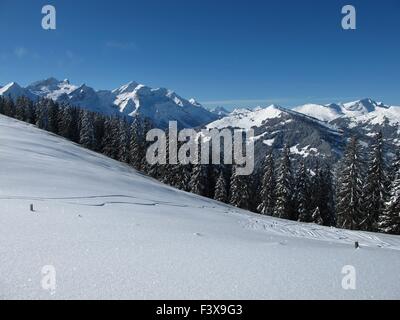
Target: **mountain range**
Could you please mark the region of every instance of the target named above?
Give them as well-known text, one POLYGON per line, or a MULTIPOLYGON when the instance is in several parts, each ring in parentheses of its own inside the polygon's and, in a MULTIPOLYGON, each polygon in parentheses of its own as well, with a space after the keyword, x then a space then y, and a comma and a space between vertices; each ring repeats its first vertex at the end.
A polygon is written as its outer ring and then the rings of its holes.
POLYGON ((22 95, 34 100, 44 97, 105 114, 131 116, 137 115, 151 119, 157 127, 166 128, 169 121, 177 121, 180 128, 253 128, 255 132, 256 161, 260 163, 269 148, 278 153, 285 143, 290 146, 293 156, 311 161, 321 158, 334 163, 341 157, 348 138, 353 135, 358 135, 362 144, 367 145, 378 131, 382 131, 385 138, 389 158, 396 153, 400 144, 400 107, 386 105, 368 98, 348 103, 333 104, 307 104, 291 109, 276 105, 246 109, 236 109, 230 112, 221 106, 209 111, 194 99, 184 99, 171 90, 163 88, 154 89, 136 82, 130 82, 114 90, 96 90, 84 84, 79 86, 71 84, 68 80, 60 81, 54 78, 38 81, 24 88, 13 82, 0 88, 0 94, 15 99, 22 95))
POLYGON ((138 115, 151 119, 154 124, 159 127, 166 128, 170 120, 176 120, 180 128, 193 127, 199 127, 217 119, 218 115, 204 108, 193 99, 187 100, 177 95, 174 91, 163 88, 154 89, 144 85, 134 82, 130 82, 114 90, 96 90, 84 84, 79 86, 71 84, 68 80, 60 81, 54 78, 47 79, 35 82, 25 88, 14 82, 0 88, 0 95, 10 97, 14 100, 20 96, 25 96, 33 100, 37 100, 41 98, 48 98, 61 103, 65 103, 109 115, 120 114, 126 116, 138 115))

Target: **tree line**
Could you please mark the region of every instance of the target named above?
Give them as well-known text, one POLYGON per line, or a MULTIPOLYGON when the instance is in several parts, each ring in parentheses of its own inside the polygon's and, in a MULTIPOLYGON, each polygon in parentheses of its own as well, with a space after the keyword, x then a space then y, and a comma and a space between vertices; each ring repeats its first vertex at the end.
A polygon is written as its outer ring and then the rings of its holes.
POLYGON ((168 185, 241 208, 262 214, 290 220, 349 229, 400 234, 400 154, 390 166, 385 163, 384 148, 384 140, 381 132, 377 134, 369 148, 363 148, 356 137, 350 139, 342 159, 335 168, 322 162, 310 167, 302 160, 298 161, 293 158, 287 145, 282 150, 278 160, 271 151, 266 155, 262 169, 249 176, 236 175, 236 165, 205 165, 201 164, 189 165, 149 165, 146 160, 146 152, 149 145, 145 138, 146 134, 152 127, 151 120, 134 117, 109 116, 64 104, 60 104, 50 99, 41 99, 35 103, 22 96, 14 101, 0 96, 0 113, 34 125, 41 129, 54 133, 81 145, 86 148, 103 154, 118 161, 128 164, 134 168, 168 185))

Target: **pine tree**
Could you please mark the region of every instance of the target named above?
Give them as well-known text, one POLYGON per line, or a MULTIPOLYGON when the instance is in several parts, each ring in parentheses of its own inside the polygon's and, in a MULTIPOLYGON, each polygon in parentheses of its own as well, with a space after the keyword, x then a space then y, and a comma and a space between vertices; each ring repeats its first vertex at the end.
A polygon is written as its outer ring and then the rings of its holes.
POLYGON ((311 199, 309 192, 309 179, 306 167, 304 161, 301 161, 297 175, 295 181, 296 181, 295 192, 295 205, 296 203, 298 217, 297 220, 301 222, 311 222, 313 221, 312 217, 312 213, 311 213, 309 208, 311 199))
POLYGON ((144 143, 143 138, 140 121, 136 116, 131 124, 130 131, 130 135, 129 158, 129 162, 131 166, 135 169, 139 171, 142 169, 142 160, 145 156, 144 151, 144 143))
POLYGON ((260 192, 261 202, 257 208, 258 212, 265 215, 273 215, 275 209, 276 199, 275 189, 276 185, 275 170, 274 157, 271 151, 266 157, 264 164, 262 181, 261 184, 261 188, 260 192))
POLYGON ((117 158, 118 148, 118 120, 114 118, 110 117, 109 117, 105 120, 104 127, 104 134, 102 142, 103 150, 102 148, 102 153, 107 156, 111 158, 116 159, 117 158))
POLYGON ((59 119, 59 106, 54 101, 50 100, 47 101, 48 117, 48 130, 53 133, 58 134, 59 128, 58 129, 59 119))
POLYGON ((314 212, 317 207, 319 210, 325 226, 336 226, 336 218, 334 206, 334 196, 333 179, 331 170, 330 166, 326 162, 321 168, 319 162, 317 162, 317 165, 314 170, 314 174, 310 180, 310 188, 311 200, 310 211, 314 212))
POLYGON ((103 115, 96 113, 94 116, 94 130, 95 142, 95 146, 94 150, 100 153, 103 149, 103 144, 102 146, 103 139, 105 132, 105 118, 103 115))
POLYGON ((28 103, 29 100, 25 97, 18 97, 15 104, 15 118, 21 121, 26 121, 26 111, 28 103))
POLYGON ((348 145, 344 157, 341 163, 338 180, 337 203, 337 223, 338 227, 346 229, 353 229, 351 230, 359 229, 359 225, 362 218, 362 212, 361 208, 362 202, 362 191, 363 181, 362 166, 361 151, 359 143, 357 139, 353 136, 348 145))
POLYGON ((312 222, 314 222, 314 223, 319 225, 323 225, 324 223, 323 219, 322 219, 319 207, 317 207, 314 211, 312 215, 312 219, 311 217, 312 222))
POLYGON ((36 124, 38 128, 49 131, 48 130, 48 110, 47 101, 46 99, 42 99, 38 101, 36 108, 36 117, 35 115, 36 120, 36 124))
POLYGON ((189 187, 190 192, 199 195, 203 196, 207 196, 208 195, 207 184, 207 170, 206 166, 200 163, 193 165, 193 168, 192 173, 190 178, 189 187))
POLYGON ((221 170, 217 180, 215 188, 214 199, 221 202, 226 203, 228 202, 228 193, 226 181, 223 170, 221 170))
POLYGON ((372 146, 371 147, 370 157, 368 165, 368 170, 366 180, 366 184, 363 191, 363 202, 364 204, 363 209, 364 217, 360 224, 361 229, 368 231, 378 231, 378 222, 379 216, 383 214, 388 195, 388 188, 389 184, 387 174, 387 172, 384 161, 383 148, 383 137, 381 132, 378 133, 372 146))
POLYGON ((94 135, 94 125, 93 127, 94 120, 93 115, 91 112, 84 110, 81 114, 82 117, 80 123, 81 123, 80 128, 80 144, 84 147, 89 149, 93 149, 95 140, 94 135))
POLYGON ((399 169, 395 179, 392 183, 391 187, 389 200, 386 205, 384 212, 380 215, 378 227, 381 232, 393 234, 400 235, 400 169, 399 169))
POLYGON ((282 156, 279 167, 276 187, 276 191, 277 199, 275 209, 274 216, 285 219, 293 219, 292 201, 293 187, 291 166, 290 157, 290 153, 289 149, 287 145, 285 145, 282 152, 282 156))
POLYGON ((118 145, 117 156, 117 160, 121 162, 128 163, 129 161, 129 146, 130 142, 129 135, 129 131, 127 123, 124 119, 120 119, 118 125, 118 145))
POLYGON ((234 167, 231 178, 230 187, 230 204, 237 207, 248 210, 251 208, 251 195, 249 185, 248 176, 238 175, 237 172, 237 167, 234 167))

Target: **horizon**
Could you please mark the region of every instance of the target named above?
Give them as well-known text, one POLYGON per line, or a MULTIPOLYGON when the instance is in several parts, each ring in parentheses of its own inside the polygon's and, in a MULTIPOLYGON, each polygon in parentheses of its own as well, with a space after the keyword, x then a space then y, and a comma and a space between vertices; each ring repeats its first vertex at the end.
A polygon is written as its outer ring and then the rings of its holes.
POLYGON ((197 4, 181 0, 157 1, 151 4, 136 1, 116 0, 112 5, 105 3, 51 1, 57 11, 57 30, 42 30, 41 25, 43 1, 1 0, 5 10, 0 12, 0 27, 5 30, 0 55, 0 84, 4 85, 13 81, 24 87, 39 79, 47 79, 49 74, 60 79, 73 79, 71 83, 84 83, 98 90, 116 88, 133 79, 153 88, 165 87, 188 99, 193 98, 208 108, 221 106, 230 110, 276 104, 290 108, 309 103, 323 104, 353 101, 369 97, 389 105, 400 106, 400 94, 398 87, 400 43, 394 40, 400 32, 400 22, 397 15, 400 4, 395 0, 385 0, 378 5, 372 1, 352 0, 357 12, 357 30, 342 30, 342 8, 347 2, 340 0, 327 3, 307 0, 300 3, 289 1, 251 1, 251 6, 225 1, 215 3, 208 1, 197 4))
MULTIPOLYGON (((372 97, 350 97, 346 100, 340 101, 327 101, 327 103, 319 103, 315 101, 309 101, 305 103, 301 104, 291 105, 287 105, 281 104, 271 100, 265 99, 265 104, 249 105, 236 106, 234 105, 229 106, 218 104, 211 104, 205 104, 198 100, 194 97, 184 97, 174 90, 170 88, 159 87, 155 88, 151 87, 153 89, 167 89, 173 91, 181 97, 187 100, 193 99, 197 102, 201 104, 205 109, 212 110, 218 108, 223 108, 230 112, 237 110, 246 109, 253 111, 258 108, 265 108, 275 106, 291 109, 302 106, 310 104, 314 104, 318 105, 327 106, 330 104, 335 104, 342 105, 348 103, 353 103, 366 100, 371 100, 379 104, 381 103, 389 107, 400 107, 400 105, 394 105, 388 104, 384 101, 377 100, 372 97)), ((109 91, 111 92, 118 89, 131 83, 136 83, 139 85, 149 86, 145 84, 134 80, 132 80, 117 87, 113 88, 93 88, 90 84, 86 83, 80 83, 82 84, 74 83, 71 79, 65 78, 62 80, 52 76, 46 78, 34 81, 26 84, 22 84, 17 81, 12 81, 5 84, 0 84, 0 89, 12 84, 16 84, 21 87, 25 88, 38 82, 42 82, 50 80, 54 80, 58 82, 64 82, 66 81, 71 84, 76 86, 78 88, 84 85, 94 89, 96 92, 101 91, 109 91)))

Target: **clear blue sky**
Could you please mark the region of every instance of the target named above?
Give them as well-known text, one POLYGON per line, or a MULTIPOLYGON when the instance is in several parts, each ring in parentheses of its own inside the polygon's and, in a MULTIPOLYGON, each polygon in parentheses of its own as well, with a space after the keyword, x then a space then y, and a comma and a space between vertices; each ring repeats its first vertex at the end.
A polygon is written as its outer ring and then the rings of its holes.
POLYGON ((15 81, 22 85, 51 76, 62 79, 68 78, 75 84, 85 83, 97 89, 112 89, 132 80, 155 87, 168 87, 187 98, 194 97, 207 105, 242 106, 264 105, 273 102, 286 106, 291 106, 308 102, 337 102, 369 97, 400 106, 400 0, 313 0, 277 0, 271 1, 199 0, 115 0, 111 1, 77 0, 0 0, 0 85, 15 81), (344 31, 341 27, 341 7, 346 4, 353 4, 357 10, 357 31, 344 31), (46 4, 53 4, 57 10, 57 31, 46 31, 41 28, 41 7, 46 4))

